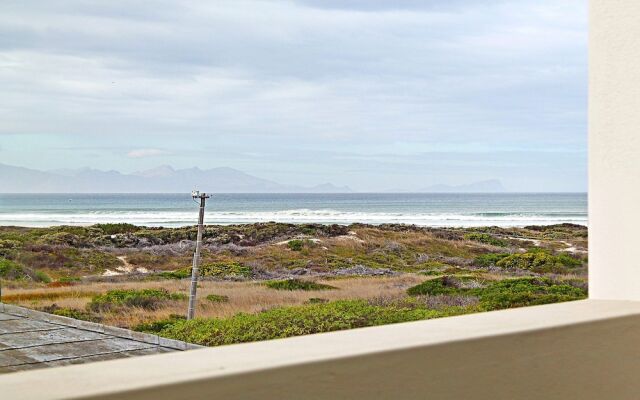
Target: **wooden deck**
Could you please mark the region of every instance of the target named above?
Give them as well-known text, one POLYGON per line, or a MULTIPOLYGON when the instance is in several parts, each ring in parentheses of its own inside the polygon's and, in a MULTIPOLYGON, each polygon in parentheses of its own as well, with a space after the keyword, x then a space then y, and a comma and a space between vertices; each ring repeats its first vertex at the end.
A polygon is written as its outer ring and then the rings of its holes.
POLYGON ((37 368, 43 368, 147 355, 186 350, 199 347, 183 342, 163 338, 156 336, 74 319, 52 315, 15 306, 0 303, 0 374, 37 368))

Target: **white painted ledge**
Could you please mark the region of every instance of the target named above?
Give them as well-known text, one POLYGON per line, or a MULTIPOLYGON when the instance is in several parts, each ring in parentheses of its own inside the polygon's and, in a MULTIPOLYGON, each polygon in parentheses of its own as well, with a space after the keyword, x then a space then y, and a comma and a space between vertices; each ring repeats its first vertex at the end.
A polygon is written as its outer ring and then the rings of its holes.
POLYGON ((587 300, 575 302, 516 309, 253 343, 34 371, 21 372, 0 376, 0 394, 7 399, 117 398, 136 399, 251 399, 426 398, 569 398, 637 398, 640 381, 640 302, 587 300))

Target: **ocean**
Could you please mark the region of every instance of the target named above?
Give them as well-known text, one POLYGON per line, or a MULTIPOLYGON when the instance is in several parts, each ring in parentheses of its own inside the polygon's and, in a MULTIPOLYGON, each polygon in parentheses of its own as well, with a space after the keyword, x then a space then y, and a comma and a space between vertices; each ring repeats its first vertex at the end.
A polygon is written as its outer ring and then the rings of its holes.
MULTIPOLYGON (((214 194, 207 202, 205 223, 210 224, 237 224, 274 221, 296 223, 348 224, 357 222, 370 224, 399 223, 438 227, 509 226, 544 225, 563 223, 587 224, 587 193, 502 193, 498 194, 400 193, 351 193, 347 194, 214 194)), ((32 226, 87 225, 98 223, 130 223, 138 225, 174 227, 197 224, 198 205, 186 194, 0 194, 0 225, 32 226)))

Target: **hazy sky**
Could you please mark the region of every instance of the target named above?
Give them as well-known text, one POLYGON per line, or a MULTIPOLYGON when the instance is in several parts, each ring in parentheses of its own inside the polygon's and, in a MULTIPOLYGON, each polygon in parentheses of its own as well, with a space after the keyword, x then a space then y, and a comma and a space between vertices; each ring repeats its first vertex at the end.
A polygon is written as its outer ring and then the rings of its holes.
POLYGON ((0 9, 0 163, 44 169, 90 167, 128 172, 168 164, 179 168, 228 166, 284 183, 310 185, 328 181, 360 190, 412 189, 437 183, 460 184, 486 179, 500 179, 510 191, 586 191, 587 1, 560 0, 288 1, 45 1, 1 0, 0 9))

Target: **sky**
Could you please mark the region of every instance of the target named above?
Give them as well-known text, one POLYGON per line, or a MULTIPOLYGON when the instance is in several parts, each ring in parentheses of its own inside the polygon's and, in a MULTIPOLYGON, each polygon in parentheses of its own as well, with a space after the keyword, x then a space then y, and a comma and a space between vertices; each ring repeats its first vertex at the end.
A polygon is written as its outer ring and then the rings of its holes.
POLYGON ((45 1, 2 0, 0 12, 0 163, 45 170, 84 167, 131 172, 167 164, 177 168, 230 167, 282 183, 307 186, 329 182, 359 191, 412 190, 436 184, 456 185, 498 178, 509 191, 587 191, 587 1, 529 0, 419 0, 177 1, 45 1))

